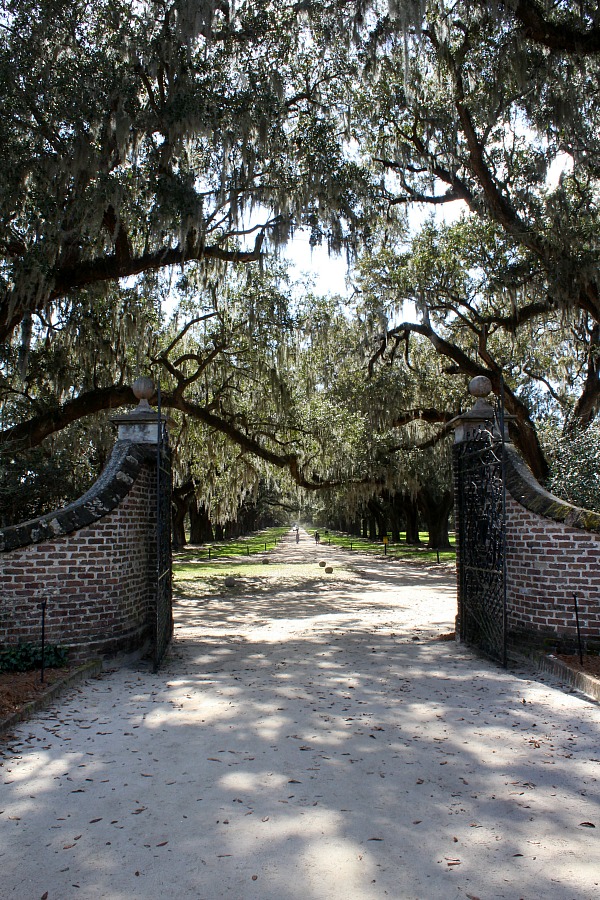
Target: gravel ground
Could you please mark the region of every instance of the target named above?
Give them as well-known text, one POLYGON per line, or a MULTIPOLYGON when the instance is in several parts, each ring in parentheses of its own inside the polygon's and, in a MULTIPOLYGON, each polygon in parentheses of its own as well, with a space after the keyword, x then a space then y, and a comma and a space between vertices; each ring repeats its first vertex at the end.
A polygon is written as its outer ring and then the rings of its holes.
POLYGON ((0 865, 2 898, 65 900, 72 898, 234 898, 238 900, 367 900, 394 898, 591 900, 600 896, 600 711, 597 704, 523 671, 504 671, 451 641, 436 639, 454 629, 454 575, 442 566, 421 567, 318 547, 303 534, 300 544, 285 543, 270 554, 265 574, 198 597, 188 589, 177 606, 177 637, 163 670, 155 676, 138 664, 103 673, 16 730, 0 753, 0 865), (315 564, 323 558, 335 567, 329 577, 315 564), (293 563, 294 569, 278 569, 277 562, 293 563))

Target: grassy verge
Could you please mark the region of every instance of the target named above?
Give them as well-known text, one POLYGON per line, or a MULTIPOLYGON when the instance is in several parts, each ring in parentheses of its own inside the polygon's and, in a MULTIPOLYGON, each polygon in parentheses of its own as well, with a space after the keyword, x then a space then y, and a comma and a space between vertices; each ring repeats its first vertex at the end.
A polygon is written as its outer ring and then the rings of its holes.
POLYGON ((282 537, 290 531, 288 526, 277 526, 260 531, 247 536, 218 542, 214 541, 201 546, 188 547, 181 551, 174 554, 174 569, 181 563, 211 560, 220 557, 249 557, 254 554, 263 553, 274 548, 282 537))
POLYGON ((267 564, 239 556, 221 561, 202 561, 174 564, 174 597, 178 600, 218 597, 242 595, 271 596, 274 590, 304 590, 313 591, 317 585, 330 578, 346 580, 350 571, 344 566, 337 563, 334 567, 334 574, 328 573, 316 562, 275 562, 267 564))
MULTIPOLYGON (((401 533, 401 542, 393 544, 390 539, 386 547, 382 541, 374 541, 340 532, 320 530, 321 544, 336 546, 350 551, 356 550, 381 556, 385 555, 393 558, 427 562, 454 563, 456 558, 454 534, 450 534, 451 550, 437 550, 426 547, 428 536, 427 532, 420 532, 420 538, 423 544, 417 546, 405 544, 406 537, 405 533, 401 533)), ((314 534, 315 528, 308 533, 314 534)))
POLYGON ((221 578, 231 575, 242 577, 251 577, 270 576, 299 567, 290 565, 289 563, 273 564, 266 566, 259 562, 253 561, 247 561, 242 557, 220 562, 205 561, 197 562, 192 561, 185 563, 174 563, 173 569, 175 580, 188 580, 217 578, 221 578))

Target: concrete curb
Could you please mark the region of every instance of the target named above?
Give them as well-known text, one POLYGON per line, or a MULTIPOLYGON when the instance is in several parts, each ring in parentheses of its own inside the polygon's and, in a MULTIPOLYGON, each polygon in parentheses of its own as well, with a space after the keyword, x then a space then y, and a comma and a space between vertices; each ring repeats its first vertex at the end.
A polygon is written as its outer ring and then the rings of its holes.
POLYGON ((572 669, 563 662, 552 655, 539 657, 535 661, 536 665, 540 671, 553 675, 589 696, 595 700, 600 701, 600 679, 586 673, 572 669))
POLYGON ((94 659, 78 667, 63 678, 53 683, 42 695, 27 703, 20 709, 8 717, 0 721, 0 735, 4 734, 15 726, 24 721, 36 712, 48 706, 63 690, 99 673, 103 667, 102 660, 94 659))
POLYGON ((523 666, 538 673, 543 673, 551 675, 559 680, 569 687, 577 690, 594 700, 600 701, 600 679, 592 675, 573 669, 551 654, 514 654, 509 654, 509 668, 523 666))

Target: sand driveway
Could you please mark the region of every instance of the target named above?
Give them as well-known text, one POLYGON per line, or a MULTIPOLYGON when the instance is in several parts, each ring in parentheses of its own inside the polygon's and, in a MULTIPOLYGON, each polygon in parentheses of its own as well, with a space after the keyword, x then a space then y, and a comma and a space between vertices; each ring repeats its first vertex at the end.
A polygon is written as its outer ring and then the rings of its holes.
POLYGON ((503 670, 438 635, 452 631, 455 605, 454 576, 443 566, 424 567, 318 547, 303 532, 300 544, 285 541, 253 576, 196 596, 188 591, 177 605, 177 637, 163 670, 156 676, 137 663, 114 669, 63 696, 58 704, 18 728, 13 738, 0 744, 0 896, 22 900, 193 898, 197 900, 371 900, 394 898, 591 900, 600 896, 600 711, 598 705, 525 672, 503 670), (323 558, 335 567, 328 577, 316 563, 323 558))

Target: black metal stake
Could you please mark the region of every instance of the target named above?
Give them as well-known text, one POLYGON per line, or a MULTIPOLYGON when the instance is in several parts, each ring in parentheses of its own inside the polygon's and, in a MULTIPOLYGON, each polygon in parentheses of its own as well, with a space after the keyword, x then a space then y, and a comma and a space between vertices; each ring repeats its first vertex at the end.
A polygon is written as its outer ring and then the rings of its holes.
POLYGON ((440 556, 439 549, 436 550, 437 558, 437 562, 439 565, 440 561, 440 556))
POLYGON ((47 600, 45 599, 41 601, 40 606, 42 613, 41 647, 41 674, 40 679, 43 684, 44 680, 45 656, 45 619, 47 600))
POLYGON ((581 665, 583 666, 583 657, 581 637, 579 617, 578 611, 577 594, 574 592, 573 596, 577 631, 578 643, 579 657, 581 665))

